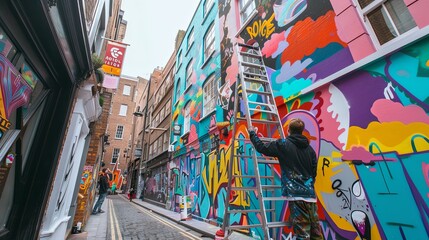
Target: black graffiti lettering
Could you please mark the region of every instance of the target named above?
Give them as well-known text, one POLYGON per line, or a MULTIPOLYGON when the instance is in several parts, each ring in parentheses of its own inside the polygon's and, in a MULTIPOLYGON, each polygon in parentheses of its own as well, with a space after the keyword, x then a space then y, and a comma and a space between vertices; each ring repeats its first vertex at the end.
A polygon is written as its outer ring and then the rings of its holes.
POLYGON ((332 189, 337 190, 336 195, 338 198, 342 198, 343 203, 344 201, 343 209, 349 208, 347 209, 351 210, 352 200, 351 196, 352 192, 351 192, 350 188, 346 189, 341 189, 342 182, 340 179, 336 179, 332 184, 332 189), (348 197, 346 193, 348 193, 349 196, 348 197))
POLYGON ((324 170, 325 166, 329 168, 330 160, 326 158, 323 158, 323 162, 322 169, 323 176, 325 176, 325 174, 324 170))

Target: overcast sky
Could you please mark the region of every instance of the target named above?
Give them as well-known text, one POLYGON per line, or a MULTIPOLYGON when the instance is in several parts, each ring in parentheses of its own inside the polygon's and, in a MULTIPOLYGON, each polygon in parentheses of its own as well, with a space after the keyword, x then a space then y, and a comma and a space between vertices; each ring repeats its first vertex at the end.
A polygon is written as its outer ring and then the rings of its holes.
POLYGON ((125 38, 122 42, 130 44, 127 49, 123 66, 122 74, 136 77, 140 76, 148 79, 149 75, 157 66, 164 67, 174 50, 175 38, 179 29, 186 30, 191 20, 200 0, 123 0, 121 9, 124 10, 124 18, 127 22, 127 28, 125 38))

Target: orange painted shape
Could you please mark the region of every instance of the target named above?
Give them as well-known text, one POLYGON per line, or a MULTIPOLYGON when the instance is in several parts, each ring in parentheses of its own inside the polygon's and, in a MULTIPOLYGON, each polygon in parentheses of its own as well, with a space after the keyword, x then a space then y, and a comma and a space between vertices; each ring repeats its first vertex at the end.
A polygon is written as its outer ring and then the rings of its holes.
POLYGON ((282 53, 281 62, 284 63, 288 61, 293 62, 304 59, 307 56, 313 54, 316 49, 326 47, 329 43, 337 42, 344 47, 348 46, 339 37, 337 34, 337 29, 335 23, 335 13, 332 11, 328 11, 325 15, 320 17, 315 21, 309 17, 303 20, 298 22, 292 27, 291 31, 286 40, 289 44, 289 47, 282 53))

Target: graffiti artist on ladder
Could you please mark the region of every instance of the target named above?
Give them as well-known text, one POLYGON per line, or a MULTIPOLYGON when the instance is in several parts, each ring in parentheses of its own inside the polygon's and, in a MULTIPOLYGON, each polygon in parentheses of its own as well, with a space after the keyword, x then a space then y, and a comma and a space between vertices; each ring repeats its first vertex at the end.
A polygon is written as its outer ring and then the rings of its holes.
POLYGON ((250 138, 256 150, 264 155, 278 158, 282 174, 282 178, 281 182, 282 188, 282 195, 288 198, 290 213, 289 221, 293 224, 293 228, 296 239, 323 239, 319 222, 317 211, 317 201, 314 186, 317 170, 317 160, 316 153, 309 144, 309 140, 302 134, 305 128, 304 122, 300 119, 296 118, 291 120, 288 127, 289 136, 284 139, 278 139, 264 144, 257 135, 257 129, 252 126, 248 127, 250 138))

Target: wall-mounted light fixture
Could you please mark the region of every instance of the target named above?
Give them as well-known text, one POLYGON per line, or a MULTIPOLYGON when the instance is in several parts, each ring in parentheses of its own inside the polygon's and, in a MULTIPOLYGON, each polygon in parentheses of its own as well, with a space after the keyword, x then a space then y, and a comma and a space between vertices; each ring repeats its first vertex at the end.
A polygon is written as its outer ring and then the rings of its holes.
POLYGON ((144 131, 147 133, 149 133, 150 130, 164 131, 168 131, 167 130, 166 128, 157 128, 151 127, 149 128, 148 128, 144 131))

